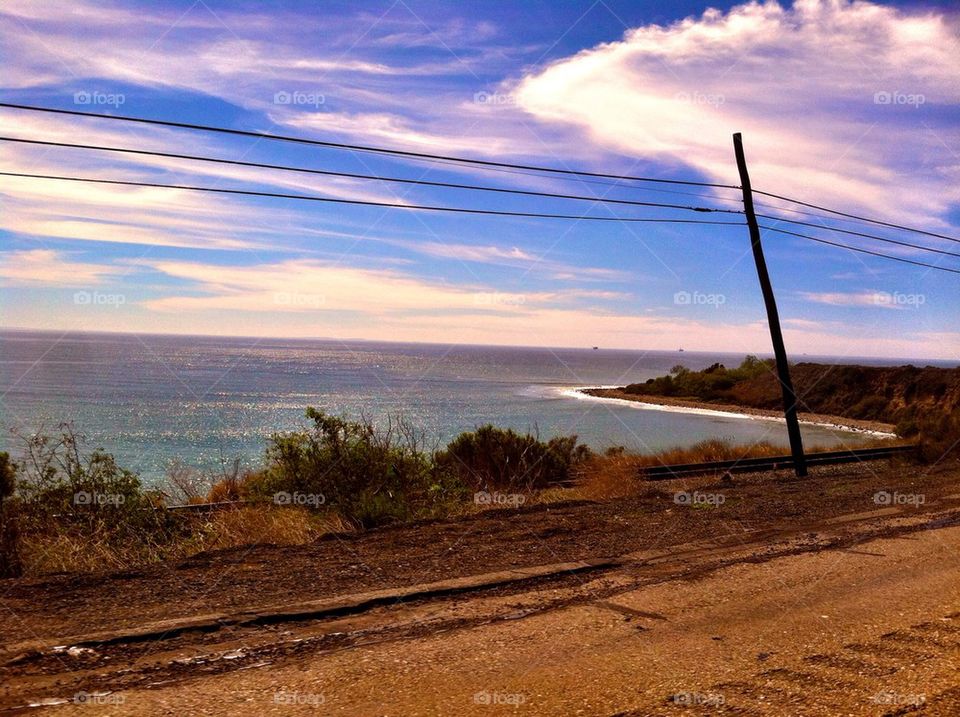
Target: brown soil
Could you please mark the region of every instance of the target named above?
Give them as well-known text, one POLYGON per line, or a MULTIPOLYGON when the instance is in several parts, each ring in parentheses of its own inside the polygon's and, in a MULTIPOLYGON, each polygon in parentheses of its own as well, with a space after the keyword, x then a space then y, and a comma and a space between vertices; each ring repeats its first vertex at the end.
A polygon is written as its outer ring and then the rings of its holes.
POLYGON ((729 483, 711 477, 639 486, 637 496, 597 503, 583 501, 483 513, 460 521, 437 521, 328 539, 303 547, 256 546, 222 551, 143 571, 3 581, 0 586, 0 710, 45 703, 58 713, 98 710, 102 714, 312 714, 316 704, 277 704, 278 697, 324 695, 332 714, 487 714, 488 707, 473 701, 478 691, 522 693, 538 714, 707 714, 664 701, 676 694, 722 695, 732 714, 875 714, 871 695, 924 693, 940 706, 957 704, 944 689, 960 655, 960 627, 945 623, 954 599, 960 526, 960 465, 928 468, 894 461, 818 468, 803 481, 782 472, 739 476, 729 483), (610 556, 618 558, 594 570, 556 574, 314 617, 291 611, 289 603, 522 567, 610 556), (274 619, 107 642, 69 649, 73 635, 136 628, 146 623, 225 612, 247 614, 256 607, 271 608, 274 619), (698 491, 724 497, 722 504, 696 508, 674 502, 675 491, 698 491), (921 500, 876 502, 877 490, 921 500), (13 646, 23 642, 65 646, 37 651, 13 646), (788 687, 794 677, 809 686, 797 692, 788 687), (422 691, 422 684, 443 685, 441 692, 422 691), (842 681, 829 670, 847 670, 842 681))
POLYGON ((419 583, 532 565, 616 556, 633 551, 679 544, 754 529, 785 529, 822 521, 834 516, 878 509, 873 494, 882 490, 926 497, 918 511, 930 509, 938 498, 960 491, 960 469, 941 467, 931 470, 908 464, 877 462, 816 468, 807 479, 798 480, 786 472, 739 475, 731 485, 708 476, 641 487, 642 495, 605 502, 569 502, 487 512, 459 520, 435 521, 350 535, 334 535, 302 547, 258 545, 200 554, 184 561, 137 570, 0 581, 0 655, 7 644, 133 626, 175 616, 197 615, 419 583), (697 508, 674 503, 674 493, 683 489, 723 493, 722 506, 697 508))

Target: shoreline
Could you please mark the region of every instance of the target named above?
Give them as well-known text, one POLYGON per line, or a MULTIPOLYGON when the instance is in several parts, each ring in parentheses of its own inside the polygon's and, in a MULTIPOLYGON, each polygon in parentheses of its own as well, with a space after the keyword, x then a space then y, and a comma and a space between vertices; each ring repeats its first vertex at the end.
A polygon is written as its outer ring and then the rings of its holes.
MULTIPOLYGON (((598 400, 628 402, 650 410, 664 410, 679 409, 683 412, 753 419, 785 421, 781 412, 732 404, 713 403, 691 399, 625 393, 620 388, 602 387, 577 387, 570 391, 579 398, 588 397, 598 400)), ((887 438, 896 438, 895 425, 880 422, 855 419, 838 416, 800 412, 799 417, 800 423, 887 438)))

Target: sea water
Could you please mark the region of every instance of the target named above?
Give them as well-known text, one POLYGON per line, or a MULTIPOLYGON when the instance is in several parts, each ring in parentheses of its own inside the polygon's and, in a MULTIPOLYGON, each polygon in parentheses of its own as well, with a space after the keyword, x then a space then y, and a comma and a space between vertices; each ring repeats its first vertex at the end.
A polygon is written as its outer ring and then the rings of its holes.
MULTIPOLYGON (((239 459, 245 467, 260 463, 269 434, 303 427, 306 406, 350 418, 368 417, 377 423, 399 413, 424 432, 430 444, 440 445, 459 433, 486 423, 537 433, 543 438, 574 433, 596 450, 619 445, 635 451, 650 451, 719 437, 738 442, 767 441, 787 445, 784 422, 708 412, 649 410, 623 402, 592 400, 573 390, 577 387, 626 384, 661 375, 678 363, 696 371, 718 361, 732 367, 744 358, 739 354, 575 348, 530 348, 382 343, 356 340, 308 340, 0 331, 0 449, 19 455, 23 436, 70 420, 91 448, 100 447, 115 454, 120 464, 139 472, 147 484, 159 481, 173 459, 209 471, 239 459)), ((857 446, 866 436, 821 426, 803 425, 805 442, 825 446, 857 446)))

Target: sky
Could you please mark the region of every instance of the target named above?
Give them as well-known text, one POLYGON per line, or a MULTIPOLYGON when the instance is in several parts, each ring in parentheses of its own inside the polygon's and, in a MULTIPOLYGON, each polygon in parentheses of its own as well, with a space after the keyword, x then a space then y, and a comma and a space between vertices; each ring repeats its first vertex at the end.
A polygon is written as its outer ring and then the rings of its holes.
MULTIPOLYGON (((960 238, 960 9, 952 2, 847 2, 843 0, 714 4, 636 0, 460 2, 115 2, 6 0, 0 7, 0 96, 2 102, 151 118, 483 160, 739 186, 731 136, 741 131, 754 188, 851 213, 960 238)), ((3 176, 0 180, 0 326, 6 328, 366 339, 452 343, 770 352, 770 337, 746 227, 497 217, 3 176)), ((313 195, 343 199, 605 217, 740 221, 738 216, 603 203, 608 199, 741 209, 739 189, 631 182, 488 169, 205 132, 0 108, 0 136, 110 146, 366 174, 580 195, 595 201, 572 201, 229 166, 187 160, 0 142, 0 171, 313 195)), ((790 354, 960 359, 960 276, 766 231, 762 238, 790 354)), ((941 238, 831 218, 804 206, 757 196, 765 225, 958 270, 960 243, 941 238), (830 231, 827 226, 926 246, 930 251, 830 231)))

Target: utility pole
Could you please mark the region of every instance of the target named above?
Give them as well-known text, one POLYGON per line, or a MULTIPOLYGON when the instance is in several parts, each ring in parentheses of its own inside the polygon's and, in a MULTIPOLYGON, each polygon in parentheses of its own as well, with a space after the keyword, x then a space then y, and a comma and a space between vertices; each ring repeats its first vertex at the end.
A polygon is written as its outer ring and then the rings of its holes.
POLYGON ((754 210, 752 190, 743 149, 741 133, 732 134, 736 159, 740 176, 744 208, 755 262, 766 309, 768 323, 775 355, 778 378, 782 388, 785 417, 796 476, 801 477, 807 476, 807 471, 798 418, 797 400, 790 376, 788 362, 775 299, 762 249, 760 231, 754 210))

